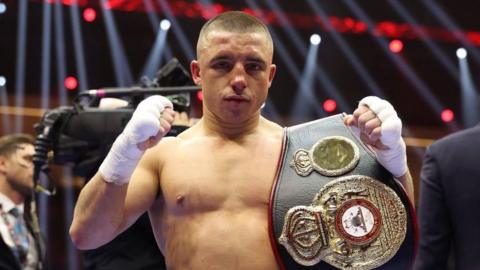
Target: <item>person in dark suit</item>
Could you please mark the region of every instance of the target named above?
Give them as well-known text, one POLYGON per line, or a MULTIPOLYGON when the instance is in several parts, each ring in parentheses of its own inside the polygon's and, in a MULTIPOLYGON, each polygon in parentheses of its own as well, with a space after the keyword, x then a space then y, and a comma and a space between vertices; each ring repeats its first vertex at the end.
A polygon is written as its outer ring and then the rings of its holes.
POLYGON ((33 164, 32 160, 34 152, 34 140, 32 136, 24 134, 13 134, 4 136, 0 138, 0 269, 5 270, 22 270, 26 269, 31 270, 44 269, 44 247, 38 227, 35 214, 32 214, 32 208, 30 204, 34 188, 33 175, 33 164))
POLYGON ((420 243, 414 270, 431 269, 480 269, 480 213, 479 209, 480 205, 480 124, 472 128, 450 135, 432 144, 427 150, 421 173, 420 186, 419 218, 420 232, 420 243), (449 258, 450 252, 453 256, 453 260, 449 258))

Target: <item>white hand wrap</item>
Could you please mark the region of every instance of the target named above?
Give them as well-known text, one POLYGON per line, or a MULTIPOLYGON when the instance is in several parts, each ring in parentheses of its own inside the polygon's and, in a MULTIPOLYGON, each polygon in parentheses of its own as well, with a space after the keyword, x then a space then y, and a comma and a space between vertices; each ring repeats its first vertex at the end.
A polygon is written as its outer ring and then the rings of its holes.
POLYGON ((360 102, 360 105, 364 105, 370 108, 375 113, 382 123, 381 126, 381 132, 380 141, 390 149, 384 150, 372 147, 376 155, 379 162, 396 177, 400 177, 406 173, 408 169, 406 155, 406 146, 401 136, 402 128, 402 123, 395 110, 391 104, 387 101, 374 96, 364 97, 360 102))
POLYGON ((107 156, 99 168, 99 172, 105 181, 120 185, 128 183, 132 173, 137 165, 145 150, 140 150, 137 145, 147 140, 151 137, 156 136, 160 128, 160 122, 161 112, 168 107, 173 108, 173 104, 166 98, 158 95, 149 97, 140 102, 127 125, 121 134, 117 138, 113 144, 107 156))

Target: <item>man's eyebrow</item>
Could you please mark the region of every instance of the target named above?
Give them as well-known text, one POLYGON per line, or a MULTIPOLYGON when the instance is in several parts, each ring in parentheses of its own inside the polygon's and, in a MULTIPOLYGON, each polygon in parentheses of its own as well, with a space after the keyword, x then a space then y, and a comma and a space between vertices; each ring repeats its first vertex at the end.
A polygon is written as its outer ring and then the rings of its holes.
MULTIPOLYGON (((265 60, 260 57, 253 56, 249 56, 244 59, 249 62, 254 62, 261 65, 265 66, 267 64, 265 60)), ((210 64, 211 63, 218 61, 227 60, 229 61, 233 59, 233 57, 228 55, 219 55, 214 57, 210 60, 210 64)))
POLYGON ((220 60, 230 60, 233 58, 227 55, 219 55, 215 57, 210 60, 210 62, 212 62, 220 60))
POLYGON ((264 64, 266 64, 266 63, 262 58, 256 57, 247 57, 246 60, 252 62, 256 62, 264 64))

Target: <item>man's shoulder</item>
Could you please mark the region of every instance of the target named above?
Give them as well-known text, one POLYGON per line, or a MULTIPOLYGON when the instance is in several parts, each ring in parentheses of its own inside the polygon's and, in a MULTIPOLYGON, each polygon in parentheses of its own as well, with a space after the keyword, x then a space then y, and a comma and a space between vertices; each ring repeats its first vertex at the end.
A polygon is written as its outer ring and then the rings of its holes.
POLYGON ((454 151, 464 148, 459 146, 475 147, 473 148, 480 146, 480 125, 460 131, 453 133, 442 138, 433 143, 429 148, 430 151, 454 151))
POLYGON ((158 144, 153 147, 149 151, 155 152, 168 150, 168 148, 174 147, 178 145, 183 139, 179 137, 163 137, 159 142, 158 144))
POLYGON ((274 122, 262 117, 261 120, 261 124, 263 128, 264 131, 273 135, 281 135, 284 128, 278 124, 274 122))
POLYGON ((467 140, 473 139, 480 138, 480 125, 477 125, 477 126, 459 131, 446 136, 445 137, 440 139, 436 142, 433 144, 442 145, 451 144, 455 143, 468 142, 467 140))
POLYGON ((177 136, 175 137, 165 137, 160 140, 158 144, 151 149, 150 152, 154 153, 154 155, 158 157, 162 154, 176 151, 181 145, 189 142, 193 140, 196 138, 200 137, 196 132, 192 132, 190 129, 183 132, 177 136))

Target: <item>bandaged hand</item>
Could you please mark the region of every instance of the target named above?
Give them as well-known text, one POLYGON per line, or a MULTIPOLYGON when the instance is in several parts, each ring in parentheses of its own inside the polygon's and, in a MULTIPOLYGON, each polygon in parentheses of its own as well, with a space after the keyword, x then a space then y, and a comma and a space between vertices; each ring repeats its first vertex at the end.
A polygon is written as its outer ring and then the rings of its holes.
POLYGON ((406 147, 401 135, 402 127, 402 123, 392 105, 387 101, 374 96, 364 97, 360 102, 359 106, 354 112, 352 116, 348 116, 345 120, 346 124, 358 130, 358 134, 363 142, 371 146, 376 155, 378 161, 381 164, 396 177, 402 176, 408 171, 406 155, 406 147))
POLYGON ((128 183, 130 177, 146 149, 154 146, 162 138, 167 134, 171 127, 174 117, 173 104, 165 97, 156 95, 147 98, 141 102, 139 104, 123 131, 117 138, 113 144, 107 156, 99 168, 99 172, 105 181, 121 185, 128 183))

